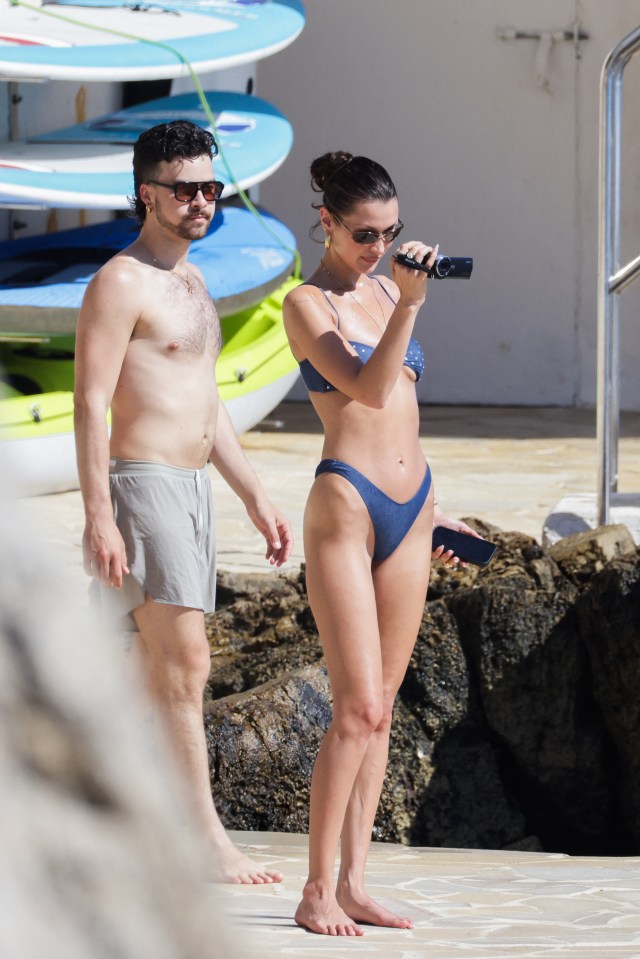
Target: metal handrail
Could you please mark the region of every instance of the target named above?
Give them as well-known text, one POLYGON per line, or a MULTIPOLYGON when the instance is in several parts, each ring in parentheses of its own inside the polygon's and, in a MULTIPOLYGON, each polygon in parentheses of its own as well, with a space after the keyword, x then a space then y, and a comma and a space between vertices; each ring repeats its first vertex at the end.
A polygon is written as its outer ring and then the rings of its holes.
POLYGON ((640 49, 640 26, 619 42, 608 55, 602 68, 600 94, 598 278, 597 304, 597 443, 599 464, 597 498, 598 524, 603 525, 609 522, 611 493, 617 491, 618 473, 618 450, 620 407, 619 384, 619 295, 640 273, 640 255, 621 268, 620 259, 622 137, 622 84, 623 72, 628 62, 640 49))

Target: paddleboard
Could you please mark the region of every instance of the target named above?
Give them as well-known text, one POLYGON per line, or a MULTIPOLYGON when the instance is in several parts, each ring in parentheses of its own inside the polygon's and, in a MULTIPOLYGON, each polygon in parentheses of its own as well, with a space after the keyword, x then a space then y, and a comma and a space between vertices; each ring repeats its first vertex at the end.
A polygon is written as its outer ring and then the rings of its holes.
POLYGON ((176 3, 148 2, 144 0, 101 0, 97 3, 56 4, 40 0, 33 0, 15 5, 9 0, 0 0, 0 77, 7 79, 103 81, 126 81, 184 77, 190 76, 185 60, 200 74, 262 59, 284 48, 296 38, 304 26, 304 10, 300 0, 180 0, 176 3))
MULTIPOLYGON (((129 209, 128 197, 133 191, 132 162, 132 146, 141 132, 159 123, 177 119, 190 119, 207 129, 210 125, 196 93, 185 93, 148 102, 26 141, 0 143, 0 203, 6 206, 87 208, 116 210, 129 209)), ((290 123, 275 107, 257 97, 231 92, 211 91, 205 95, 215 118, 218 138, 231 172, 243 190, 269 177, 282 163, 291 149, 293 135, 290 123)), ((224 164, 219 157, 214 163, 215 176, 227 184, 224 196, 229 197, 237 191, 224 164)))
MULTIPOLYGON (((52 340, 74 334, 77 315, 88 283, 97 270, 110 258, 135 240, 140 228, 130 217, 101 224, 0 243, 0 340, 39 336, 52 340)), ((207 235, 191 244, 188 259, 202 271, 208 289, 222 317, 257 303, 275 288, 291 273, 294 260, 295 238, 289 229, 275 217, 261 209, 261 219, 244 207, 224 204, 218 206, 207 235)))

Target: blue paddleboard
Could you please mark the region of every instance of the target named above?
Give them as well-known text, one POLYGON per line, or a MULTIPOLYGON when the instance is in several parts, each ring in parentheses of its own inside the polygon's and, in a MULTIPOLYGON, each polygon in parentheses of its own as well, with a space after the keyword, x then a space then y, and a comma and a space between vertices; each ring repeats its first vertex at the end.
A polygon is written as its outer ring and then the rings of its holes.
MULTIPOLYGON (((136 239, 140 228, 131 218, 125 218, 101 224, 0 243, 0 339, 36 336, 50 338, 74 334, 77 315, 88 282, 101 265, 136 239)), ((202 271, 209 291, 222 317, 256 304, 277 287, 292 270, 296 243, 292 232, 273 216, 261 210, 263 221, 243 207, 223 204, 217 208, 210 230, 205 237, 192 243, 188 259, 202 271)))
POLYGON ((72 3, 32 0, 24 5, 0 0, 0 77, 7 79, 103 81, 126 81, 189 77, 188 62, 200 74, 257 60, 276 53, 294 40, 304 27, 304 10, 300 0, 179 0, 175 3, 140 0, 76 0, 72 3))
MULTIPOLYGON (((0 204, 28 207, 91 208, 116 210, 129 208, 128 197, 133 191, 132 166, 132 145, 142 131, 158 123, 176 119, 190 119, 209 129, 209 122, 196 93, 184 93, 142 104, 30 140, 0 143, 0 204)), ((206 94, 208 104, 214 115, 219 142, 232 173, 243 190, 266 178, 278 168, 290 151, 293 140, 291 124, 275 107, 257 97, 231 92, 212 91, 206 94)), ((214 162, 216 177, 227 184, 224 195, 228 197, 236 192, 225 164, 219 156, 214 162)))

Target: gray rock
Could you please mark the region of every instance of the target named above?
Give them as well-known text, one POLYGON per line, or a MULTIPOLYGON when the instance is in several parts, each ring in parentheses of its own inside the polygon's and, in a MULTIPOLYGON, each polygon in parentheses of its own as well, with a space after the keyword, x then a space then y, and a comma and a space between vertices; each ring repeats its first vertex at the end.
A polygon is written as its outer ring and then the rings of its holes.
POLYGON ((547 553, 558 565, 564 574, 578 584, 586 582, 612 560, 636 557, 637 549, 633 538, 626 525, 614 524, 574 534, 558 541, 548 548, 547 553))
POLYGON ((310 780, 316 754, 331 717, 329 684, 324 666, 317 665, 283 675, 248 692, 205 703, 205 723, 210 761, 212 789, 217 809, 223 821, 229 828, 291 832, 307 832, 310 780))

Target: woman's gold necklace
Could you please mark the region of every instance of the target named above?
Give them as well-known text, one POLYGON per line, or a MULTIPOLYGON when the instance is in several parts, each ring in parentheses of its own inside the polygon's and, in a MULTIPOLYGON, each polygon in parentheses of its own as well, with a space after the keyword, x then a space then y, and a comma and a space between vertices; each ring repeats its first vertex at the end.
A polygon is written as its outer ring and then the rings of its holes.
POLYGON ((352 291, 346 288, 332 272, 325 265, 323 259, 320 260, 321 267, 333 282, 353 299, 354 302, 369 316, 380 331, 384 333, 387 325, 384 311, 377 295, 375 287, 373 289, 373 293, 379 308, 383 323, 382 327, 375 317, 362 302, 357 299, 352 291))
POLYGON ((378 298, 376 290, 374 286, 373 291, 382 319, 383 326, 377 321, 375 317, 367 308, 364 304, 360 302, 350 290, 345 291, 350 295, 354 302, 364 310, 373 321, 380 331, 384 333, 387 325, 384 311, 378 298))

